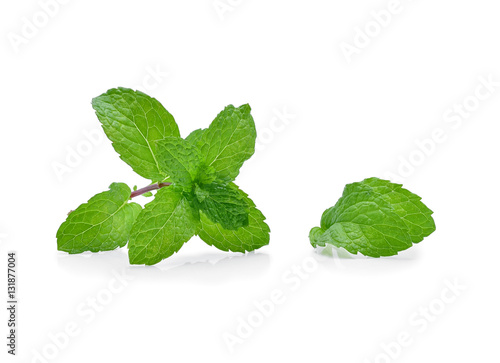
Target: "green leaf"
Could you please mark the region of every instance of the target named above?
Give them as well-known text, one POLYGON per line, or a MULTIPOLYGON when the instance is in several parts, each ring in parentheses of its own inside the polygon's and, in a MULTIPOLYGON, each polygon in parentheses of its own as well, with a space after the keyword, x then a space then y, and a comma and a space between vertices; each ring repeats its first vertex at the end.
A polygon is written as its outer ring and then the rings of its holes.
POLYGON ((238 190, 234 185, 224 185, 216 182, 208 185, 197 186, 195 193, 199 203, 200 209, 212 222, 220 224, 224 229, 231 230, 237 230, 238 228, 248 226, 249 222, 249 205, 244 196, 238 190))
POLYGON ((321 228, 317 227, 311 230, 310 237, 312 246, 324 246, 328 243, 338 247, 341 247, 354 254, 359 252, 366 256, 377 257, 394 255, 410 247, 432 233, 435 229, 434 221, 431 216, 432 212, 421 202, 419 197, 404 189, 400 185, 376 178, 371 178, 359 183, 354 183, 347 185, 342 196, 335 206, 325 211, 321 221, 321 228))
POLYGON ((203 203, 205 200, 209 195, 209 191, 201 188, 199 185, 196 185, 195 189, 195 193, 194 193, 199 203, 203 203))
POLYGON ((435 223, 432 217, 433 212, 425 204, 421 202, 421 197, 403 188, 401 184, 396 184, 389 181, 376 178, 369 178, 360 183, 371 188, 375 192, 381 195, 383 199, 390 203, 394 210, 403 220, 407 226, 413 243, 421 242, 425 238, 434 232, 436 228, 435 223))
POLYGON ((398 252, 411 247, 411 240, 404 222, 392 211, 388 205, 381 207, 380 202, 366 201, 351 206, 347 215, 340 215, 338 220, 321 235, 316 229, 318 240, 312 240, 313 245, 324 246, 328 243, 341 247, 354 254, 359 252, 367 256, 377 257, 394 255, 398 252))
POLYGON ((196 179, 196 183, 200 185, 207 184, 211 184, 216 181, 217 178, 215 170, 212 166, 208 166, 204 164, 203 164, 200 169, 196 179))
POLYGON ((223 228, 221 224, 213 222, 202 212, 200 213, 201 223, 201 228, 199 233, 199 237, 208 244, 214 246, 219 249, 224 251, 241 252, 252 251, 269 244, 270 238, 270 228, 265 222, 265 217, 256 207, 253 201, 249 198, 247 194, 240 190, 235 184, 231 183, 230 187, 238 191, 250 207, 248 217, 249 221, 248 226, 240 228, 236 230, 228 230, 223 228))
POLYGON ((193 184, 199 174, 202 164, 202 159, 201 154, 197 147, 185 140, 178 137, 169 137, 161 140, 157 143, 158 159, 160 168, 165 174, 169 175, 172 181, 178 186, 187 191, 192 190, 193 184))
POLYGON ((130 188, 126 184, 120 183, 112 183, 109 190, 93 196, 88 202, 81 205, 74 211, 70 213, 66 221, 62 223, 57 233, 57 238, 58 250, 74 254, 86 251, 96 252, 113 250, 119 247, 125 246, 128 240, 130 231, 135 220, 142 209, 141 206, 135 203, 129 203, 131 192, 130 188))
POLYGON ((232 181, 239 175, 239 170, 245 161, 253 155, 255 150, 256 133, 254 121, 250 113, 251 109, 249 105, 244 105, 238 108, 231 105, 228 106, 217 116, 208 129, 196 132, 188 137, 192 141, 199 138, 197 144, 203 155, 208 166, 213 167, 217 174, 217 178, 227 182, 232 181))
POLYGON ((187 199, 183 195, 180 191, 172 187, 166 187, 161 189, 157 192, 154 200, 146 205, 144 209, 139 215, 132 229, 128 246, 129 250, 129 259, 131 264, 138 264, 153 265, 157 263, 179 251, 183 244, 196 234, 199 227, 199 218, 187 199))
POLYGON ((100 96, 93 99, 92 104, 107 136, 112 141, 114 149, 120 154, 121 159, 131 166, 134 171, 140 175, 155 182, 163 180, 168 176, 161 172, 157 159, 156 142, 170 136, 180 136, 177 124, 171 114, 155 99, 139 91, 123 88, 117 88, 108 91, 100 96))
POLYGON ((197 145, 206 129, 198 129, 191 132, 191 133, 185 140, 194 145, 197 145))

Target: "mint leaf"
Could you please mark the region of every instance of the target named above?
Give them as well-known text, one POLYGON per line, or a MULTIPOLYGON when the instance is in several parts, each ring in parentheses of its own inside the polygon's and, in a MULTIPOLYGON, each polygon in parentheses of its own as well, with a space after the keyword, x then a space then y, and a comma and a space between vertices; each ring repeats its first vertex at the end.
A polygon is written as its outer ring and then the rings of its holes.
POLYGON ((232 185, 224 185, 216 182, 211 184, 199 186, 196 187, 195 193, 199 203, 200 209, 212 222, 220 224, 224 229, 231 230, 236 230, 242 227, 248 226, 249 222, 249 205, 244 196, 238 190, 236 186, 232 185))
POLYGON ((197 145, 206 129, 196 129, 198 130, 194 130, 191 134, 186 137, 186 141, 194 145, 197 145))
POLYGON ((197 145, 201 151, 205 159, 207 165, 213 167, 217 174, 218 179, 228 182, 233 180, 239 175, 239 170, 245 161, 251 157, 255 151, 256 132, 254 122, 250 113, 251 109, 249 105, 244 105, 238 108, 229 105, 217 116, 208 129, 199 131, 187 137, 189 140, 194 141, 199 138, 197 145))
POLYGON ((161 169, 165 174, 169 175, 171 179, 176 185, 181 187, 187 191, 191 190, 194 182, 198 176, 202 165, 202 157, 200 152, 197 147, 185 140, 178 137, 169 137, 157 142, 158 160, 161 169))
MULTIPOLYGON (((404 250, 411 247, 411 239, 405 224, 391 208, 389 204, 384 204, 380 199, 372 201, 368 198, 365 200, 350 204, 346 214, 340 214, 334 223, 326 230, 322 229, 322 233, 316 229, 314 230, 317 234, 312 241, 313 246, 324 246, 328 243, 341 247, 354 254, 359 252, 367 256, 376 257, 393 255, 400 251, 404 250)), ((345 203, 352 202, 346 199, 345 203)))
POLYGON ((155 181, 162 181, 168 176, 161 172, 157 159, 156 142, 170 136, 180 136, 177 124, 171 114, 155 99, 139 91, 123 88, 117 88, 108 91, 100 96, 93 99, 92 104, 107 136, 113 143, 113 147, 120 155, 121 159, 131 166, 135 172, 145 178, 155 181))
POLYGON ((199 218, 187 199, 183 195, 180 191, 172 187, 168 187, 159 190, 156 194, 154 200, 146 205, 142 212, 138 216, 136 221, 132 228, 128 247, 129 251, 129 259, 131 264, 138 264, 153 265, 172 255, 180 250, 184 243, 188 241, 197 231, 199 227, 199 218))
POLYGON ((208 244, 224 251, 241 252, 252 251, 269 244, 270 238, 270 228, 265 222, 265 217, 256 207, 253 201, 242 190, 238 189, 235 184, 231 183, 230 187, 238 191, 240 195, 244 198, 249 207, 248 221, 249 220, 248 226, 240 228, 236 230, 229 230, 225 229, 218 223, 212 222, 202 211, 200 214, 201 224, 201 228, 199 232, 199 237, 208 244))
POLYGON ((96 252, 113 250, 119 247, 125 246, 128 240, 130 231, 135 220, 142 209, 141 206, 135 203, 129 203, 131 192, 130 188, 126 184, 120 183, 112 183, 109 190, 93 196, 88 202, 81 205, 74 211, 70 213, 66 221, 62 223, 57 233, 57 238, 58 250, 67 252, 71 254, 81 253, 87 251, 96 252))
POLYGON ((371 178, 359 183, 354 183, 347 185, 342 196, 335 206, 325 211, 322 217, 321 226, 312 229, 310 235, 311 244, 315 247, 324 246, 328 243, 338 247, 342 247, 353 254, 360 252, 364 255, 374 257, 391 256, 410 247, 432 233, 435 229, 434 221, 431 216, 432 212, 421 202, 419 197, 408 191, 400 185, 376 178, 371 178))
POLYGON ((382 195, 382 198, 391 204, 395 211, 403 220, 407 226, 413 243, 418 243, 435 231, 436 227, 432 216, 433 212, 422 202, 420 197, 403 188, 401 184, 392 183, 386 180, 375 178, 370 178, 362 181, 362 185, 372 188, 373 191, 382 195))
POLYGON ((217 178, 215 170, 212 166, 208 166, 204 164, 202 164, 200 168, 196 179, 196 183, 200 185, 209 184, 211 184, 217 180, 217 178))

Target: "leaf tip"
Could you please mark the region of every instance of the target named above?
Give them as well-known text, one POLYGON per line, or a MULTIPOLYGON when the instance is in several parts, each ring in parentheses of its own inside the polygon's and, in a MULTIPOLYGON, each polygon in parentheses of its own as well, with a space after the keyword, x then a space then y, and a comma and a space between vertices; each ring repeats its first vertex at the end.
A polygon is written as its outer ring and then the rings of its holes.
POLYGON ((310 242, 313 247, 317 247, 319 245, 319 241, 325 232, 322 228, 319 227, 315 227, 311 229, 309 236, 310 242))

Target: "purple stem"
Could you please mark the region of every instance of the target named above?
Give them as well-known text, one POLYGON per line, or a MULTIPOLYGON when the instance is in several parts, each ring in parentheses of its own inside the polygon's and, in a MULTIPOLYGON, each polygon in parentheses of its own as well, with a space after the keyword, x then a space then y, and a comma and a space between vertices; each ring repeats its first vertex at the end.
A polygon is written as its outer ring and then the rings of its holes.
POLYGON ((166 187, 171 185, 171 183, 161 183, 157 184, 153 184, 137 190, 132 192, 130 198, 133 198, 139 196, 143 194, 151 191, 160 189, 161 188, 166 187))

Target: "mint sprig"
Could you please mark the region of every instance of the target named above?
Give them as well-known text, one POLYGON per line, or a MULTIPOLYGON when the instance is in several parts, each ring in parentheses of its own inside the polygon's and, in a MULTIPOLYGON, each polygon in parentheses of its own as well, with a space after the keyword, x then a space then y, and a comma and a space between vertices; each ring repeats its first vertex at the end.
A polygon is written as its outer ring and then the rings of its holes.
POLYGON ((123 183, 113 183, 108 191, 98 194, 69 214, 57 233, 58 249, 70 253, 95 252, 111 250, 128 245, 130 264, 153 265, 179 251, 181 247, 196 234, 207 243, 225 251, 245 252, 255 250, 269 243, 270 230, 262 214, 248 196, 233 183, 243 163, 252 156, 255 150, 256 132, 250 106, 244 105, 238 108, 230 105, 219 114, 207 129, 194 130, 186 139, 181 139, 178 127, 170 113, 156 100, 139 91, 123 88, 113 89, 94 99, 92 104, 107 136, 122 159, 138 174, 152 181, 151 185, 132 191, 123 183), (155 198, 143 208, 130 200, 140 195, 151 196, 156 191, 155 198))
POLYGON ((354 254, 360 253, 372 257, 391 256, 411 247, 414 243, 418 243, 435 231, 436 227, 432 216, 433 212, 421 202, 421 198, 405 189, 399 184, 376 178, 370 178, 363 181, 347 185, 342 196, 335 206, 325 211, 321 220, 321 227, 314 227, 310 233, 310 240, 313 247, 331 245, 341 247, 354 254))

